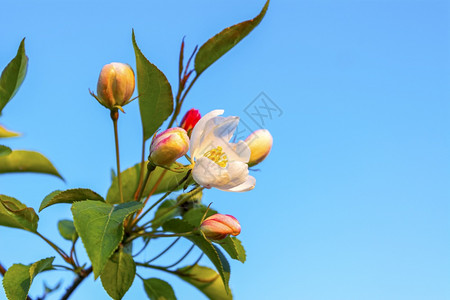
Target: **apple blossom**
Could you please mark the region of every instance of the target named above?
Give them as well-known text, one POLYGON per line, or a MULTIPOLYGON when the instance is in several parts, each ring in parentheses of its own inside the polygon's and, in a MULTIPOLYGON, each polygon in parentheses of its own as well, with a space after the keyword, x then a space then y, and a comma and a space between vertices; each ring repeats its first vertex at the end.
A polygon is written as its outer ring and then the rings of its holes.
POLYGON ((190 141, 190 151, 194 166, 192 171, 192 175, 194 179, 198 184, 207 188, 214 187, 224 191, 241 192, 248 191, 254 188, 256 181, 254 177, 249 176, 248 163, 251 153, 249 148, 245 142, 241 141, 234 143, 229 142, 234 133, 239 122, 239 118, 234 116, 226 117, 222 117, 224 110, 214 110, 202 117, 193 129, 190 141))

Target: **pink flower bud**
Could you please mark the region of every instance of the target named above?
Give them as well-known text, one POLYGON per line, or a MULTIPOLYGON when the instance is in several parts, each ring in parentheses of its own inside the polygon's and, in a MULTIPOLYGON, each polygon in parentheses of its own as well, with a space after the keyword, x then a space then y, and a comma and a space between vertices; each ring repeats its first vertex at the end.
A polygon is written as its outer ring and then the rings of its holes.
POLYGON ((98 98, 106 107, 111 108, 116 105, 123 106, 130 100, 135 88, 135 77, 132 68, 127 64, 113 62, 104 66, 102 69, 98 80, 97 89, 98 98))
POLYGON ((226 238, 230 234, 236 236, 240 234, 241 230, 240 224, 237 219, 230 215, 214 214, 203 221, 200 227, 200 229, 205 235, 208 239, 216 240, 220 240, 226 238))
POLYGON ((248 164, 250 167, 258 164, 264 160, 270 152, 272 147, 273 139, 269 131, 265 129, 260 129, 255 131, 246 138, 245 141, 249 148, 250 148, 251 154, 248 164))
POLYGON ((201 118, 201 115, 198 110, 193 108, 194 109, 190 109, 184 116, 181 122, 181 123, 180 127, 184 129, 189 133, 194 128, 197 123, 201 118))
POLYGON ((154 137, 151 143, 149 160, 155 165, 164 166, 168 166, 174 162, 179 158, 185 155, 189 149, 189 138, 185 130, 176 126, 175 128, 170 128, 162 132, 154 137))

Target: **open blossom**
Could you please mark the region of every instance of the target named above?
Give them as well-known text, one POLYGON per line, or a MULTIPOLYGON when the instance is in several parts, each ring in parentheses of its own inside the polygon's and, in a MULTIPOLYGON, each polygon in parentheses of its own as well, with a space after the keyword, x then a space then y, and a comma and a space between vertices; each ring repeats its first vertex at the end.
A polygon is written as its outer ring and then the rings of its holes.
POLYGON ((273 140, 272 136, 268 130, 264 129, 260 129, 255 131, 246 138, 245 141, 251 150, 251 154, 250 159, 248 164, 250 167, 258 164, 264 160, 269 154, 272 147, 273 140))
POLYGON ((115 105, 122 106, 126 104, 130 100, 135 88, 135 78, 133 70, 128 64, 114 62, 104 66, 100 73, 97 86, 97 96, 99 101, 105 106, 112 109, 115 105))
POLYGON ((224 191, 241 192, 248 191, 254 188, 256 182, 255 178, 249 175, 248 166, 247 164, 250 158, 251 153, 249 148, 245 142, 241 141, 234 143, 229 142, 234 133, 239 122, 239 118, 234 116, 226 117, 222 117, 224 110, 214 110, 204 116, 193 129, 190 141, 190 153, 195 165, 192 171, 192 176, 197 183, 207 188, 214 187, 224 191))
POLYGON ((214 214, 203 221, 200 227, 200 229, 205 235, 208 239, 216 240, 220 240, 225 238, 229 235, 236 236, 240 234, 241 230, 240 224, 237 219, 230 215, 214 214))
POLYGON ((162 166, 168 166, 174 162, 179 158, 186 154, 189 148, 189 138, 185 130, 181 128, 176 127, 174 128, 170 128, 162 132, 154 137, 151 143, 149 160, 155 165, 162 166))

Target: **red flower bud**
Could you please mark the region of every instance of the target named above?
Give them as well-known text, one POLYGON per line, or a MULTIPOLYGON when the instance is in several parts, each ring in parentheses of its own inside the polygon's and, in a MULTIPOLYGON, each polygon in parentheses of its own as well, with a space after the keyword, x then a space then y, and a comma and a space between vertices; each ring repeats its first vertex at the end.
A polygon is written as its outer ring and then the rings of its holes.
POLYGON ((189 133, 194 127, 201 118, 201 115, 198 110, 193 108, 194 109, 190 109, 184 116, 181 122, 180 127, 184 129, 189 133))
POLYGON ((236 218, 230 215, 214 214, 203 221, 200 227, 200 229, 205 235, 209 239, 216 240, 220 240, 226 238, 230 234, 236 236, 240 234, 241 228, 239 223, 236 218))

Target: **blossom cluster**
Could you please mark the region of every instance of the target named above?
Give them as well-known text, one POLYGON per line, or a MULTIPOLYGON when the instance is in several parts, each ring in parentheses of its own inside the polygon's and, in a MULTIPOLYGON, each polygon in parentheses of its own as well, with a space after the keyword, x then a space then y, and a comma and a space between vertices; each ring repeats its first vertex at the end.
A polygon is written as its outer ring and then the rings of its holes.
MULTIPOLYGON (((154 135, 150 147, 149 162, 153 167, 157 166, 170 169, 170 167, 175 161, 184 156, 189 160, 192 177, 197 184, 207 189, 216 188, 223 191, 236 192, 250 191, 255 187, 256 179, 249 174, 249 168, 262 162, 270 152, 273 141, 271 134, 265 129, 256 130, 245 139, 235 143, 231 141, 239 123, 239 117, 233 116, 223 117, 224 110, 213 110, 202 117, 198 109, 191 109, 186 113, 178 127, 172 127, 154 135)), ((122 109, 123 105, 129 103, 135 84, 134 72, 129 65, 120 63, 112 63, 104 66, 100 74, 97 87, 97 96, 93 95, 102 105, 112 110, 122 109)), ((233 216, 217 214, 204 220, 200 228, 209 239, 223 239, 229 234, 236 235, 240 233, 240 227, 238 222, 233 216)))

